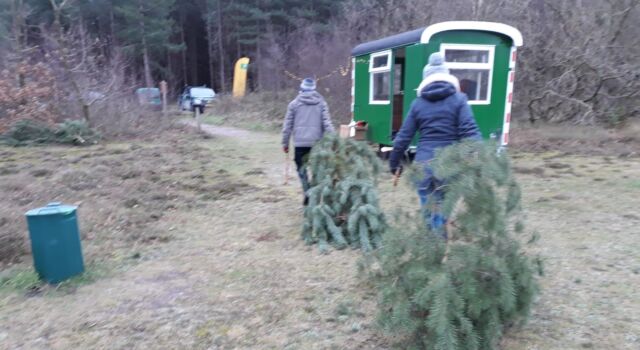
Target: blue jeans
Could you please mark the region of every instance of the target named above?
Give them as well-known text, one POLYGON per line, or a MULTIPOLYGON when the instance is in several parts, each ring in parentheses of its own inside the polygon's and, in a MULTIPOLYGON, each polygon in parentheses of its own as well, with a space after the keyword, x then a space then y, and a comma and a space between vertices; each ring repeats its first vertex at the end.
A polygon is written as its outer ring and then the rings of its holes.
POLYGON ((444 192, 443 188, 444 182, 435 178, 430 167, 425 164, 425 178, 419 181, 417 188, 418 188, 417 192, 419 197, 421 208, 424 214, 424 218, 428 228, 438 236, 444 239, 447 239, 447 234, 445 228, 448 219, 441 213, 441 206, 444 199, 444 192))

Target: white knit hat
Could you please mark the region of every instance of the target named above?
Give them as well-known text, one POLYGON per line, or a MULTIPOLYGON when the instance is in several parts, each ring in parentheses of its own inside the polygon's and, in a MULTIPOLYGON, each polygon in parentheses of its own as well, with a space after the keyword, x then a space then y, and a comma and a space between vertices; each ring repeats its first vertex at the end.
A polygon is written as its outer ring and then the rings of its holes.
POLYGON ((304 92, 305 91, 314 91, 316 88, 316 81, 311 78, 307 78, 303 79, 300 86, 300 90, 304 92))
POLYGON ((435 52, 430 55, 429 59, 429 63, 424 67, 423 72, 423 79, 430 75, 434 74, 439 73, 449 74, 449 70, 444 63, 444 59, 443 55, 439 52, 435 52))

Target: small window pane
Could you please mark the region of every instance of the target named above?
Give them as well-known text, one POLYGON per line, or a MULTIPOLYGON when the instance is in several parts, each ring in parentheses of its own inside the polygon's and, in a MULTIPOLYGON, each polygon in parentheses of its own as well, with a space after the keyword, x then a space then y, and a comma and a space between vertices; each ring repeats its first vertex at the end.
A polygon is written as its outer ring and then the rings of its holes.
POLYGON ((490 70, 478 69, 450 69, 451 74, 457 77, 460 83, 460 90, 465 93, 470 101, 488 101, 489 71, 490 70))
POLYGON ((384 72, 380 73, 372 73, 372 82, 373 86, 372 89, 373 93, 372 100, 375 101, 389 101, 390 91, 390 84, 389 80, 390 76, 390 72, 384 72))
POLYGON ((476 63, 489 63, 489 50, 467 50, 445 49, 445 62, 453 62, 476 63))
POLYGON ((373 64, 372 68, 375 68, 386 67, 388 62, 388 55, 383 55, 385 56, 378 56, 373 58, 373 64))

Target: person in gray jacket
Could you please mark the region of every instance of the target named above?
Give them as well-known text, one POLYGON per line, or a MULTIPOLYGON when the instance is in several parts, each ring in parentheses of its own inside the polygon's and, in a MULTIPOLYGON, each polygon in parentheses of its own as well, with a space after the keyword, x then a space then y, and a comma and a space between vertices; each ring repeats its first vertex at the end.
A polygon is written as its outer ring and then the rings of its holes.
POLYGON ((307 206, 308 200, 307 192, 309 188, 308 175, 306 167, 308 156, 314 144, 323 137, 325 133, 333 133, 334 129, 331 120, 327 103, 324 99, 316 90, 316 82, 310 78, 305 78, 300 85, 300 91, 297 97, 289 103, 282 131, 282 146, 285 153, 289 153, 289 148, 290 138, 293 137, 295 150, 295 162, 304 193, 304 200, 303 204, 307 206))

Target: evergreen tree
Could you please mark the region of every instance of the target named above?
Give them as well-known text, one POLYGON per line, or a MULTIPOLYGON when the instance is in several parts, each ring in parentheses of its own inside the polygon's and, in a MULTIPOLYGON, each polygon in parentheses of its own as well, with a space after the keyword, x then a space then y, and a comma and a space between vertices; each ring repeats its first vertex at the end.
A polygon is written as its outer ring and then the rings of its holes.
POLYGON ((380 162, 375 153, 364 143, 342 138, 336 135, 328 135, 311 150, 309 162, 313 176, 309 193, 309 205, 305 208, 302 238, 308 244, 319 243, 320 251, 327 252, 329 242, 339 249, 349 246, 367 251, 371 251, 380 246, 381 234, 386 225, 385 218, 379 207, 377 190, 375 186, 375 178, 381 169, 380 162))
POLYGON ((11 8, 8 3, 0 3, 0 50, 6 45, 8 46, 10 40, 11 24, 11 19, 12 13, 11 8))
POLYGON ((449 227, 449 240, 445 241, 427 230, 422 215, 404 217, 396 222, 384 237, 383 246, 378 252, 380 269, 371 275, 379 290, 379 320, 385 329, 401 336, 404 348, 449 350, 458 349, 495 349, 505 327, 526 317, 538 288, 535 275, 541 272, 540 259, 526 256, 522 251, 517 234, 523 232, 522 215, 520 211, 520 190, 511 173, 508 156, 504 153, 496 154, 495 145, 480 146, 470 142, 448 147, 438 154, 433 163, 435 176, 447 180, 447 193, 441 210, 454 221, 449 227))
POLYGON ((122 17, 124 24, 118 33, 127 50, 142 58, 144 70, 144 80, 146 86, 156 86, 153 82, 152 71, 154 64, 154 57, 163 57, 166 50, 173 51, 178 51, 184 48, 180 45, 171 44, 170 38, 174 32, 174 22, 170 15, 176 0, 137 0, 135 1, 125 1, 116 8, 117 13, 122 17))

